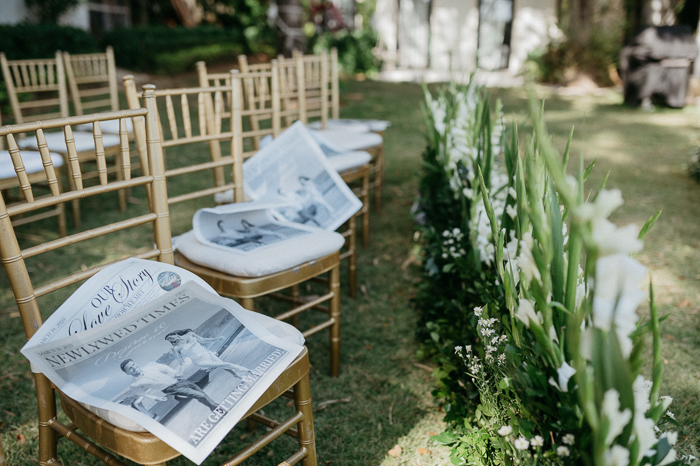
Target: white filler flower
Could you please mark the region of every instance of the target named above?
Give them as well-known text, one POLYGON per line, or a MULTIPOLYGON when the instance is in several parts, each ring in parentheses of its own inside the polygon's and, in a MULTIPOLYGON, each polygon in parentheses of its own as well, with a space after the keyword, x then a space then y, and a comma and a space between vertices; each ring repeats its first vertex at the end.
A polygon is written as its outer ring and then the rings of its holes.
POLYGON ((527 450, 529 446, 529 441, 522 436, 515 440, 514 445, 517 450, 527 450))
POLYGON ((508 425, 504 425, 506 426, 502 426, 498 431, 498 434, 504 437, 512 433, 512 427, 508 425))

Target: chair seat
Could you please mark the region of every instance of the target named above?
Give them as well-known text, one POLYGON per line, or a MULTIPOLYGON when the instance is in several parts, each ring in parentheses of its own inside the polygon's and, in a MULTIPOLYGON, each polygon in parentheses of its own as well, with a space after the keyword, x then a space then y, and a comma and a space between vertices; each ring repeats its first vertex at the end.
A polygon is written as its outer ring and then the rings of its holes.
POLYGON ((372 157, 368 152, 362 151, 353 151, 336 155, 328 156, 328 160, 333 168, 339 173, 348 170, 354 169, 370 163, 372 157))
POLYGON ((341 129, 333 130, 309 130, 309 132, 319 145, 328 147, 336 152, 341 153, 360 150, 364 150, 378 146, 382 144, 383 138, 378 134, 370 132, 364 133, 349 132, 341 129))
MULTIPOLYGON (((134 432, 116 426, 89 411, 79 403, 69 398, 59 391, 63 411, 74 424, 84 433, 92 439, 115 453, 140 464, 156 464, 163 463, 180 455, 179 453, 153 435, 148 432, 134 432)), ((285 371, 265 392, 248 411, 245 417, 260 409, 292 387, 307 374, 309 369, 308 352, 306 347, 285 371)))
MULTIPOLYGON (((104 135, 105 134, 119 134, 119 120, 107 120, 109 121, 100 122, 100 127, 104 135)), ((89 123, 75 126, 75 131, 80 131, 91 132, 93 124, 89 123)), ((133 124, 130 118, 126 120, 127 132, 132 133, 133 131, 133 124)))
MULTIPOLYGON (((22 159, 25 170, 28 175, 41 172, 45 169, 39 152, 29 151, 22 151, 22 159)), ((0 153, 0 179, 14 178, 16 174, 10 155, 8 151, 2 150, 0 153)), ((63 159, 60 155, 53 153, 49 153, 54 167, 59 167, 63 165, 63 159)))
MULTIPOLYGON (((92 133, 75 131, 73 133, 77 153, 86 152, 94 152, 95 148, 95 143, 92 133)), ((48 148, 50 151, 62 154, 66 154, 66 147, 63 132, 52 132, 50 133, 44 133, 48 148)), ((118 147, 120 143, 119 136, 108 134, 103 134, 102 139, 105 148, 118 147)), ((38 150, 38 145, 35 137, 30 137, 18 142, 19 148, 26 148, 38 150)))
MULTIPOLYGON (((246 312, 256 319, 258 323, 275 336, 293 344, 303 345, 305 340, 301 332, 293 326, 263 314, 242 309, 241 312, 246 312)), ((117 412, 91 406, 84 403, 79 403, 86 409, 115 426, 122 429, 133 432, 148 432, 141 425, 117 412)))
POLYGON ((340 250, 344 243, 343 235, 319 229, 316 232, 280 242, 269 246, 259 251, 243 254, 227 251, 202 244, 197 240, 193 231, 188 232, 173 239, 174 246, 179 252, 193 263, 235 276, 242 277, 261 277, 290 269, 312 260, 318 259, 340 250))
MULTIPOLYGON (((364 132, 368 131, 375 132, 381 132, 386 130, 391 124, 391 122, 386 120, 364 119, 342 119, 331 119, 327 120, 326 129, 331 130, 342 130, 352 132, 364 132)), ((313 129, 322 129, 321 121, 316 121, 309 124, 308 126, 313 129)))

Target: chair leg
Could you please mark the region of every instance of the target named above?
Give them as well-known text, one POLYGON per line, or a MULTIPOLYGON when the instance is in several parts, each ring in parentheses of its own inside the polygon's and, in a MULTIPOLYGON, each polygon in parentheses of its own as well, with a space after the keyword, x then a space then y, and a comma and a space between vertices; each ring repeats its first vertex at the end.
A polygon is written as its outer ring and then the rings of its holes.
POLYGON ((54 393, 49 380, 42 374, 36 373, 35 378, 36 387, 39 402, 38 411, 39 424, 38 428, 39 432, 39 464, 57 464, 57 447, 58 433, 54 431, 50 425, 50 421, 56 417, 56 402, 54 393))
POLYGON ((331 375, 335 376, 339 375, 340 357, 340 328, 341 322, 340 293, 339 266, 335 266, 329 273, 329 292, 333 293, 329 307, 330 317, 335 321, 330 328, 331 371, 331 375))
POLYGON ((245 297, 241 299, 240 303, 243 308, 244 308, 251 311, 255 311, 254 306, 254 299, 245 297))
POLYGON ((382 198, 382 193, 384 177, 384 151, 383 145, 379 148, 375 165, 375 179, 374 183, 375 195, 375 212, 381 212, 382 203, 381 196, 382 198))
MULTIPOLYGON (((119 204, 119 212, 125 212, 127 207, 127 189, 122 189, 117 191, 118 198, 119 204)), ((123 165, 123 161, 122 154, 118 153, 116 156, 117 160, 116 161, 117 170, 116 171, 116 177, 118 181, 124 180, 124 175, 122 169, 123 165)))
MULTIPOLYGON (((348 246, 350 253, 348 257, 348 272, 349 292, 351 299, 356 299, 357 277, 357 230, 356 226, 357 222, 357 218, 355 214, 348 220, 350 231, 350 235, 348 239, 348 246)), ((366 212, 363 216, 363 221, 366 216, 366 212)))
MULTIPOLYGON (((290 287, 290 293, 291 297, 295 300, 290 307, 293 309, 299 305, 295 302, 300 297, 300 288, 298 283, 290 287)), ((298 329, 300 324, 300 314, 295 314, 292 318, 291 323, 294 327, 298 329)))
POLYGON ((2 445, 0 442, 0 466, 5 466, 6 462, 4 451, 2 447, 2 445))
POLYGON ((305 448, 307 452, 307 456, 302 461, 302 466, 316 466, 317 462, 314 427, 313 420, 313 415, 309 377, 308 373, 294 386, 294 398, 296 410, 303 414, 303 420, 297 425, 298 433, 298 441, 300 448, 305 448))
POLYGON ((370 175, 368 170, 366 174, 362 179, 363 205, 362 210, 363 214, 362 217, 363 239, 363 247, 365 248, 369 247, 369 242, 370 220, 369 216, 370 210, 370 175))

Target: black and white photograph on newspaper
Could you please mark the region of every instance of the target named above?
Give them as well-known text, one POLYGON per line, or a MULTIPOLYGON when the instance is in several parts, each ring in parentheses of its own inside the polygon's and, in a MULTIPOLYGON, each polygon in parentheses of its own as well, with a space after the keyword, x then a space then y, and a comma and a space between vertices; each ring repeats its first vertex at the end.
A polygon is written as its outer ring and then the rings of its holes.
POLYGON ((316 229, 281 219, 274 215, 275 210, 288 208, 292 203, 281 197, 277 200, 263 201, 254 201, 230 204, 198 210, 193 217, 193 230, 198 241, 216 248, 243 254, 257 251, 277 243, 310 234, 316 229))
POLYGON ((290 202, 291 206, 279 208, 278 212, 288 220, 303 225, 318 227, 330 231, 337 229, 362 207, 362 203, 332 167, 321 149, 311 136, 302 123, 298 122, 287 129, 271 142, 245 162, 243 166, 246 194, 254 199, 265 199, 281 196, 290 202))
POLYGON ((23 350, 28 359, 65 393, 79 402, 118 413, 136 422, 197 464, 201 463, 255 402, 304 348, 272 335, 250 313, 231 300, 219 297, 193 282, 189 282, 121 317, 71 337, 23 350))

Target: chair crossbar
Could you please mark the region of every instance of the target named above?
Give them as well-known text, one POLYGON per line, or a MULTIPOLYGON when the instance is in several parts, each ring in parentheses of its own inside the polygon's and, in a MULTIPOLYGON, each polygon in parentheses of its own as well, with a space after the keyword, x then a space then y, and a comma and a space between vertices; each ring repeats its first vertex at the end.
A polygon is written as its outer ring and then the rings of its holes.
MULTIPOLYGON (((109 77, 106 73, 101 75, 77 76, 75 76, 75 80, 77 84, 101 83, 105 82, 109 77)), ((83 96, 87 95, 84 89, 81 93, 83 96)), ((110 90, 108 86, 99 88, 104 89, 110 90)))
MULTIPOLYGON (((304 419, 302 412, 298 412, 277 427, 266 434, 230 460, 222 464, 222 466, 237 466, 274 440, 280 437, 284 432, 304 419)), ((306 452, 304 450, 304 456, 306 456, 306 452)))
POLYGON ((12 132, 32 132, 38 129, 42 129, 61 128, 67 126, 73 126, 88 123, 92 123, 95 121, 102 121, 120 118, 131 118, 139 116, 144 116, 148 113, 146 109, 135 109, 131 110, 124 110, 104 112, 96 116, 95 114, 66 117, 55 119, 49 122, 32 122, 22 123, 0 127, 0 136, 4 136, 12 132))
POLYGON ((36 221, 56 216, 60 212, 59 208, 29 217, 26 217, 18 219, 12 221, 12 226, 14 227, 30 223, 36 221))
POLYGON ((227 191, 233 189, 237 187, 234 183, 230 183, 225 185, 206 189, 177 196, 173 196, 168 198, 168 205, 170 205, 186 201, 197 199, 204 197, 210 196, 218 193, 227 191))
POLYGON ((179 139, 174 139, 166 141, 163 141, 162 145, 164 148, 194 143, 199 142, 205 142, 230 139, 233 134, 229 132, 224 133, 220 133, 208 135, 191 136, 186 139, 185 138, 179 139))
POLYGON ((23 203, 6 207, 7 211, 10 216, 26 213, 38 208, 50 207, 59 203, 79 199, 96 194, 111 192, 142 185, 153 182, 153 176, 143 176, 129 180, 115 181, 105 185, 94 186, 66 193, 62 193, 58 196, 48 196, 37 199, 32 203, 23 203))
POLYGON ((77 433, 74 427, 67 426, 55 419, 54 419, 49 422, 50 427, 64 437, 109 466, 127 466, 127 465, 98 446, 77 433))
MULTIPOLYGON (((34 290, 34 294, 37 298, 49 293, 89 278, 110 265, 120 262, 122 260, 118 260, 105 264, 89 268, 84 271, 77 272, 72 275, 36 288, 34 290)), ((143 259, 153 259, 159 256, 163 251, 154 249, 143 253, 131 255, 133 257, 143 259)))
POLYGON ((275 316, 275 319, 280 320, 285 320, 309 309, 319 307, 318 305, 331 299, 335 296, 334 292, 330 292, 315 299, 284 313, 275 316))
MULTIPOLYGON (((277 427, 282 424, 280 422, 257 413, 252 413, 247 418, 251 420, 261 424, 272 429, 277 427)), ((298 432, 296 428, 291 428, 284 432, 284 433, 294 438, 298 438, 298 432)))
POLYGON ((140 216, 92 229, 70 235, 36 246, 21 251, 24 258, 28 258, 55 250, 108 234, 124 230, 155 221, 157 214, 153 213, 149 213, 140 216))
POLYGON ((209 169, 231 165, 236 163, 233 157, 227 155, 227 157, 214 161, 204 163, 193 166, 188 166, 176 168, 174 169, 166 170, 166 177, 177 176, 192 173, 209 169))
POLYGON ((319 324, 302 333, 305 338, 309 337, 326 329, 333 326, 336 322, 335 318, 330 318, 330 319, 319 324))

